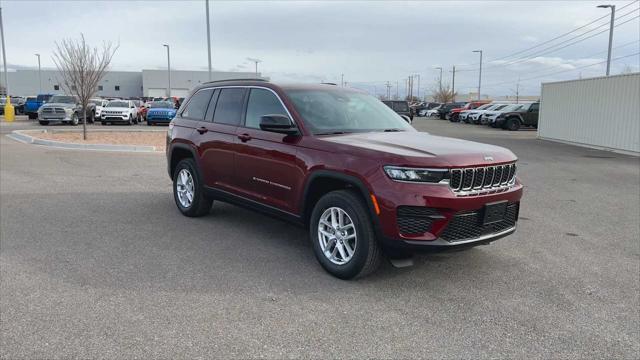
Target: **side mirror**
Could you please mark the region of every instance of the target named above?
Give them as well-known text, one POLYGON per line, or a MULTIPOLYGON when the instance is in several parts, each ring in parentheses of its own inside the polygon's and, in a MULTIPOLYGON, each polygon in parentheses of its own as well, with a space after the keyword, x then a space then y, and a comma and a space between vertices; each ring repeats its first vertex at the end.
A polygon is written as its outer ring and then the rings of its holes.
POLYGON ((298 133, 298 129, 287 116, 282 115, 278 114, 272 114, 268 115, 265 115, 260 118, 260 123, 259 125, 261 130, 291 135, 298 133))

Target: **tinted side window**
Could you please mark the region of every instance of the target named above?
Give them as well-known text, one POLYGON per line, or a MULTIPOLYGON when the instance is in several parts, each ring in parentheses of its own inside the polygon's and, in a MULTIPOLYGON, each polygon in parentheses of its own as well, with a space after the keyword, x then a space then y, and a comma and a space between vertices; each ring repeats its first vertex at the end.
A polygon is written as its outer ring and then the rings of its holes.
POLYGON ((288 116, 286 111, 283 107, 278 98, 270 91, 262 89, 251 89, 245 119, 245 126, 251 128, 257 128, 258 130, 261 116, 276 114, 288 116))
POLYGON ((529 110, 529 111, 534 112, 538 112, 539 110, 539 104, 537 103, 533 103, 535 104, 532 104, 529 110))
POLYGON ((394 103, 394 110, 399 111, 405 112, 410 110, 409 109, 407 103, 403 102, 398 102, 394 103))
POLYGON ((226 89, 222 89, 218 98, 213 120, 215 123, 219 123, 233 125, 240 125, 243 108, 246 89, 240 88, 228 88, 226 89))
POLYGON ((204 89, 206 90, 201 90, 194 94, 185 109, 182 113, 182 116, 188 118, 195 120, 204 120, 205 115, 213 90, 211 89, 204 89))

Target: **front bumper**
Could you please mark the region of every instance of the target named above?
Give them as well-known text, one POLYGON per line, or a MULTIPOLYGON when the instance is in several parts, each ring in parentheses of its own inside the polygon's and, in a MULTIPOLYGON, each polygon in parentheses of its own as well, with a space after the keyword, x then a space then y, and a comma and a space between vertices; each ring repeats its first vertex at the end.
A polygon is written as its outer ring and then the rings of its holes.
POLYGON ((101 121, 128 121, 129 119, 129 114, 120 114, 122 115, 114 114, 109 114, 107 115, 102 113, 100 117, 101 121))
POLYGON ((168 123, 174 118, 172 117, 167 117, 153 116, 148 114, 146 120, 149 122, 164 122, 168 123))
POLYGON ((380 210, 377 223, 380 237, 386 239, 385 243, 391 244, 396 247, 455 247, 475 245, 490 242, 515 232, 519 213, 520 202, 523 192, 523 186, 517 179, 513 184, 500 190, 479 195, 460 196, 455 194, 447 184, 426 184, 404 183, 384 179, 373 186, 380 210), (486 225, 483 220, 487 204, 506 203, 505 211, 500 220, 486 225))
POLYGON ((65 114, 38 114, 38 121, 59 122, 64 122, 71 121, 72 119, 71 115, 65 114))

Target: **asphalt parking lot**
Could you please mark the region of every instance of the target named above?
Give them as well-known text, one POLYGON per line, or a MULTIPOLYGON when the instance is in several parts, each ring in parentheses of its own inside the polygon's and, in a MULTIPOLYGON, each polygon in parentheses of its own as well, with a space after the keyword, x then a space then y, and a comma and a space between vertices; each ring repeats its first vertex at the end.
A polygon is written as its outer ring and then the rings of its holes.
MULTIPOLYGON (((507 132, 484 127, 417 118, 413 126, 423 131, 506 146, 519 156, 519 175, 526 185, 517 233, 487 246, 463 252, 418 256, 412 268, 396 269, 387 264, 376 273, 359 281, 340 281, 326 274, 315 261, 305 230, 234 206, 216 202, 209 217, 194 219, 181 216, 174 205, 163 155, 92 152, 46 149, 0 137, 0 357, 5 358, 182 358, 205 357, 244 358, 256 357, 283 358, 637 358, 640 351, 640 164, 639 158, 538 140, 534 131, 507 132)), ((29 125, 1 125, 2 133, 29 125)))

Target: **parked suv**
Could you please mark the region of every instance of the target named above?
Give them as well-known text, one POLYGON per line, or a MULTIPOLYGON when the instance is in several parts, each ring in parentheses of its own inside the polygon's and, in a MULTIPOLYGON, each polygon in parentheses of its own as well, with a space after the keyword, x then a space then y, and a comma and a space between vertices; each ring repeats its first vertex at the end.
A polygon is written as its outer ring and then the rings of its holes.
POLYGON ((438 115, 441 120, 445 120, 451 110, 461 108, 463 107, 467 104, 463 102, 456 102, 452 103, 448 103, 444 104, 439 108, 438 115))
POLYGON ((451 122, 457 122, 461 121, 459 116, 462 111, 471 110, 475 109, 490 102, 491 101, 485 100, 483 101, 476 101, 470 102, 463 106, 463 107, 451 109, 447 115, 447 119, 451 122))
POLYGON ((536 102, 535 103, 521 104, 521 107, 515 111, 509 112, 504 112, 498 115, 494 120, 493 127, 501 127, 508 130, 514 131, 518 130, 522 126, 528 126, 536 128, 538 124, 539 104, 540 103, 536 102))
POLYGON ((407 101, 391 100, 386 100, 382 102, 398 114, 402 116, 408 123, 412 122, 414 116, 414 112, 407 101))
POLYGON ((260 80, 230 80, 204 83, 194 89, 169 125, 166 150, 168 173, 173 181, 174 200, 180 212, 187 216, 201 216, 209 214, 213 199, 242 205, 307 226, 316 258, 327 271, 337 277, 347 279, 365 275, 376 269, 384 254, 395 264, 421 249, 444 249, 463 248, 491 242, 515 231, 523 188, 516 176, 516 156, 505 148, 418 132, 377 99, 361 91, 328 85, 314 84, 281 86, 260 80))

